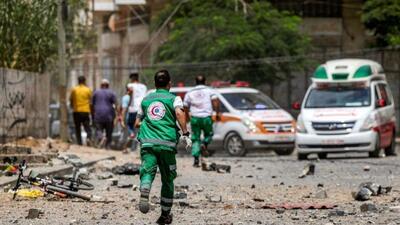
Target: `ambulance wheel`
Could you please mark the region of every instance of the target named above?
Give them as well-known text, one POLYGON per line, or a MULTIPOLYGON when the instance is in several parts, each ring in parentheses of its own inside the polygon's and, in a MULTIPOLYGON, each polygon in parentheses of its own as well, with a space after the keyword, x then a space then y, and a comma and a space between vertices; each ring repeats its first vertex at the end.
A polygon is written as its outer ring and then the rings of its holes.
POLYGON ((276 154, 281 156, 290 155, 293 153, 294 149, 295 148, 286 148, 288 149, 284 149, 274 150, 276 154))
POLYGON ((243 140, 238 133, 230 133, 225 137, 224 144, 224 149, 232 156, 245 156, 246 152, 246 151, 243 140))
POLYGON ((380 155, 381 148, 380 145, 380 137, 379 133, 378 133, 376 141, 376 143, 374 151, 370 152, 369 153, 369 157, 376 158, 378 158, 380 155))
POLYGON ((298 153, 297 158, 298 156, 298 160, 307 160, 308 158, 308 154, 300 153, 298 153))
POLYGON ((396 142, 395 138, 396 140, 395 134, 396 134, 394 130, 393 131, 392 138, 390 146, 386 147, 385 150, 385 155, 388 156, 396 156, 396 142))

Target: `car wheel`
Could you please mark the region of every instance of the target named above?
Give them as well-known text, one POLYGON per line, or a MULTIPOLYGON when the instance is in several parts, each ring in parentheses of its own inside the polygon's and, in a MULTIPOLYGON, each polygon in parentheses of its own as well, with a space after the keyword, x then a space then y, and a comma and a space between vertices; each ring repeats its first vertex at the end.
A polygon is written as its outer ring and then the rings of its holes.
POLYGON ((286 148, 288 149, 284 149, 274 150, 276 154, 282 156, 287 155, 291 155, 293 153, 294 149, 295 148, 286 148))
POLYGON ((307 160, 308 158, 308 154, 300 153, 297 154, 298 160, 307 160))
POLYGON ((380 155, 381 150, 380 143, 380 139, 379 132, 378 134, 375 147, 374 151, 370 152, 369 153, 369 157, 376 158, 378 158, 380 155))
POLYGON ((232 156, 244 156, 246 153, 246 151, 243 140, 242 139, 237 133, 229 133, 225 139, 224 144, 224 149, 232 156))
POLYGON ((396 154, 396 142, 395 131, 393 131, 392 138, 390 146, 389 145, 386 149, 385 147, 385 155, 388 156, 395 156, 396 154))
POLYGON ((326 159, 327 157, 327 153, 318 153, 319 160, 320 159, 326 159))

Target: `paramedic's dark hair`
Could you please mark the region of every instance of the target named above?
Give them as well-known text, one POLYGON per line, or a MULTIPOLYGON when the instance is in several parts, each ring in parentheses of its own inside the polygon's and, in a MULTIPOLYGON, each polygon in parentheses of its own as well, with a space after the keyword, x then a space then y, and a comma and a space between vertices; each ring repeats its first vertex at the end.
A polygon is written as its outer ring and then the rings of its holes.
POLYGON ((195 80, 196 81, 196 85, 205 85, 206 81, 206 78, 202 75, 198 75, 195 80))
POLYGON ((134 81, 138 81, 139 79, 139 74, 137 73, 131 73, 129 77, 130 77, 130 79, 134 81))
POLYGON ((155 75, 154 79, 155 83, 155 87, 158 88, 165 88, 169 84, 171 79, 170 78, 169 72, 166 70, 159 70, 155 75))

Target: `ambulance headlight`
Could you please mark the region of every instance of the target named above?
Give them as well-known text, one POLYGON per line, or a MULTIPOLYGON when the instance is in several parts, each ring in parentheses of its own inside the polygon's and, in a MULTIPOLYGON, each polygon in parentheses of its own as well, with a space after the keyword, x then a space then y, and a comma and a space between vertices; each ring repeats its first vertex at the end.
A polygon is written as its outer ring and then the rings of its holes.
POLYGON ((297 122, 296 127, 296 131, 299 133, 307 133, 306 127, 305 127, 303 119, 302 120, 301 116, 299 116, 297 122))
POLYGON ((245 126, 249 129, 249 131, 254 133, 259 131, 258 127, 257 126, 252 120, 248 119, 245 119, 242 121, 245 126))
POLYGON ((374 115, 373 113, 368 116, 367 116, 362 125, 360 129, 360 131, 368 131, 372 129, 377 126, 377 122, 375 118, 375 113, 374 115))

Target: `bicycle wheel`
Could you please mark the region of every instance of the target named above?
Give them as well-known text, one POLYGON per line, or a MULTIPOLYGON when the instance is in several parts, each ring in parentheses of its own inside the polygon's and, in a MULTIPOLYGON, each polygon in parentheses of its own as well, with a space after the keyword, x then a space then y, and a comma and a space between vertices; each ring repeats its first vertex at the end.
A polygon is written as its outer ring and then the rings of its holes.
POLYGON ((94 188, 94 187, 91 183, 84 181, 79 178, 78 177, 75 181, 72 177, 54 176, 53 179, 54 179, 54 183, 51 185, 55 186, 68 190, 73 190, 71 191, 78 190, 93 190, 94 188))
POLYGON ((54 192, 57 192, 65 194, 68 196, 73 197, 81 198, 81 199, 89 201, 91 198, 88 196, 72 191, 68 190, 58 187, 50 185, 49 184, 46 188, 46 190, 54 192))

